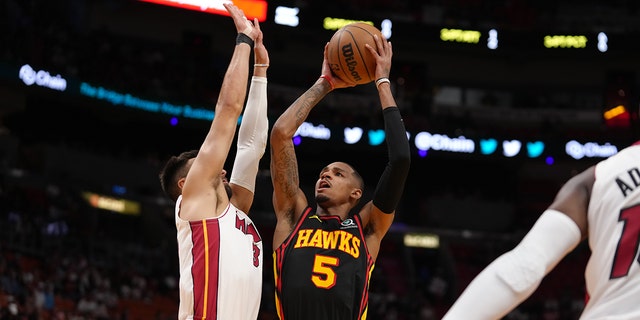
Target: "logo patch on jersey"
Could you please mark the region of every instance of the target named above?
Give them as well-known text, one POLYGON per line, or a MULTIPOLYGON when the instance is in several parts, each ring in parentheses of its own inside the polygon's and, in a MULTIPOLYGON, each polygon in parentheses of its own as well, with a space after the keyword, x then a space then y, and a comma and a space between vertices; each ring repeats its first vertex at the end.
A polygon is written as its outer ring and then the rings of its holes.
POLYGON ((353 220, 354 219, 345 219, 341 224, 342 227, 340 228, 342 229, 357 228, 357 226, 353 220))

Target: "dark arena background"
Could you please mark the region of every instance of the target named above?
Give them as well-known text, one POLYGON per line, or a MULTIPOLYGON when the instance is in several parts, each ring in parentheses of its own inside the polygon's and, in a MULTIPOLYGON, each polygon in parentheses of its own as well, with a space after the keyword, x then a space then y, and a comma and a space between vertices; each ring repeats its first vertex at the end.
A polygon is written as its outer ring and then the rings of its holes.
MULTIPOLYGON (((637 140, 640 19, 636 1, 590 1, 462 0, 284 1, 258 0, 238 2, 260 20, 270 57, 268 97, 270 125, 319 76, 324 45, 339 26, 356 21, 373 22, 393 44, 392 86, 409 135, 413 159, 410 175, 392 230, 385 238, 371 282, 369 320, 439 319, 476 274, 495 258, 517 244, 568 178, 637 140)), ((200 146, 208 129, 220 86, 233 46, 236 32, 231 19, 220 14, 221 1, 178 1, 86 0, 44 1, 3 0, 0 4, 0 213, 0 319, 175 319, 177 310, 177 253, 172 204, 162 196, 157 177, 161 164, 169 155, 200 146)), ((362 173, 366 183, 365 196, 369 199, 387 160, 379 102, 374 83, 333 92, 312 112, 296 139, 302 186, 310 195, 320 169, 331 161, 349 161, 362 173)), ((577 319, 585 303, 583 270, 590 251, 584 243, 565 258, 544 280, 536 292, 506 319, 577 319)), ((275 220, 272 207, 268 150, 261 161, 252 215, 264 240, 264 281, 260 319, 275 319, 271 237, 275 220)))

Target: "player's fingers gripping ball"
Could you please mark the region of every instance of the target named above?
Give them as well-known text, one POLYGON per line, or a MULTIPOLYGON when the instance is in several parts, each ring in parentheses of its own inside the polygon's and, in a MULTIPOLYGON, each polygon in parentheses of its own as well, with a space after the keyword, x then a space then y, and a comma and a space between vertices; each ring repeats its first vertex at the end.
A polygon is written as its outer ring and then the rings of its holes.
POLYGON ((348 83, 357 85, 370 83, 375 80, 376 59, 364 45, 368 43, 373 48, 377 48, 374 38, 376 33, 381 41, 385 39, 377 28, 367 23, 358 22, 346 25, 335 32, 329 42, 327 59, 333 74, 348 83))

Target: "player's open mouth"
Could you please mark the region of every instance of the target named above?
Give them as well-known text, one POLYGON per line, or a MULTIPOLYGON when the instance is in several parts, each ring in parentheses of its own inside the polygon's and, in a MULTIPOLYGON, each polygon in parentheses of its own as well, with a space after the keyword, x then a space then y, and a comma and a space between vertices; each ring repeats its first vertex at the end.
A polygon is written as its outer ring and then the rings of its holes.
POLYGON ((331 187, 329 183, 323 180, 323 181, 320 182, 318 188, 320 189, 329 188, 331 187))

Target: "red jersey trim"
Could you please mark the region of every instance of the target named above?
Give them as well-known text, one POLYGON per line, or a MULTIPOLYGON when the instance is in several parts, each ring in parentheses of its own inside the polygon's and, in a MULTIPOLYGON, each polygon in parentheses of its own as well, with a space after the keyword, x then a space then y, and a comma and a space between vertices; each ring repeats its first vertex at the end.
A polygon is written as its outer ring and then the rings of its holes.
POLYGON ((217 313, 220 252, 220 231, 218 219, 208 219, 191 222, 193 249, 192 247, 193 264, 191 270, 193 281, 194 303, 194 319, 217 319, 217 313))

